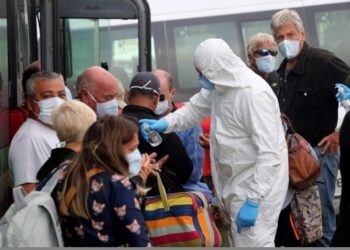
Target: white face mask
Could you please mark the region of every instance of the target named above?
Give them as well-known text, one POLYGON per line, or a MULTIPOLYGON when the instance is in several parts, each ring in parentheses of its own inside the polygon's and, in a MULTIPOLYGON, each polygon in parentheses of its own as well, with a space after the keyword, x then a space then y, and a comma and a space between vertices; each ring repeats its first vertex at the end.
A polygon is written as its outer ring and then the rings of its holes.
POLYGON ((129 176, 134 176, 138 175, 141 169, 141 161, 142 157, 140 152, 137 147, 134 151, 126 155, 126 158, 129 165, 129 176))
POLYGON ((274 70, 275 66, 275 64, 276 58, 271 55, 269 55, 265 56, 256 58, 255 59, 256 64, 259 71, 259 72, 266 73, 270 73, 274 70))
POLYGON ((165 99, 166 100, 160 101, 158 102, 155 112, 156 115, 162 115, 166 113, 169 109, 169 100, 165 99))
POLYGON ((118 103, 116 99, 114 98, 111 100, 103 103, 97 102, 95 98, 93 97, 91 93, 87 91, 87 92, 92 99, 96 104, 96 112, 99 117, 101 117, 107 115, 117 116, 118 114, 118 103))
POLYGON ((284 58, 289 59, 295 58, 298 54, 299 50, 299 40, 285 40, 278 44, 278 47, 281 53, 284 58))
POLYGON ((38 117, 42 122, 47 124, 52 125, 52 121, 51 117, 52 111, 53 109, 60 106, 65 100, 62 99, 58 97, 53 97, 51 98, 42 100, 37 102, 39 106, 40 110, 38 117))

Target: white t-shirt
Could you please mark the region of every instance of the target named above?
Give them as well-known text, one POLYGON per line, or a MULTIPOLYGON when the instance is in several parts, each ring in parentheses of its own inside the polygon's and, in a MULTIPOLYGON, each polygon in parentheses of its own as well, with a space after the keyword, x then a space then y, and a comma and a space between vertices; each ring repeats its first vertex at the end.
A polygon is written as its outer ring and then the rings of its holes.
POLYGON ((52 129, 33 119, 28 118, 15 135, 10 145, 9 154, 9 165, 15 187, 16 186, 26 183, 37 183, 36 174, 49 157, 52 149, 57 147, 59 145, 59 141, 55 131, 52 129))

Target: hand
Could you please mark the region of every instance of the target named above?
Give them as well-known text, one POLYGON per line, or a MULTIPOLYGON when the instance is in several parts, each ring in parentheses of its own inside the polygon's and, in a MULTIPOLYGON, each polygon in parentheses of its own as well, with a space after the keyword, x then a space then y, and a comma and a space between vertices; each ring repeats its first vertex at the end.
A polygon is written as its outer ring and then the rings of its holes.
POLYGON ((148 136, 143 126, 143 124, 147 123, 152 131, 153 130, 154 130, 158 132, 163 132, 167 129, 169 124, 168 123, 165 119, 156 120, 150 119, 142 119, 138 122, 140 123, 141 134, 144 139, 148 142, 148 136))
POLYGON ((210 148, 210 135, 206 133, 205 134, 201 134, 199 137, 199 144, 204 148, 210 148))
POLYGON ((139 174, 139 175, 145 185, 148 177, 152 172, 153 171, 151 167, 150 168, 151 160, 151 156, 146 153, 144 154, 142 154, 141 163, 141 168, 139 174))
POLYGON ((339 91, 336 95, 337 101, 340 102, 344 100, 350 99, 350 88, 344 84, 342 83, 337 83, 335 84, 336 88, 342 88, 344 90, 344 94, 340 94, 339 91))
POLYGON ((161 169, 163 165, 167 160, 169 157, 169 155, 166 155, 163 157, 158 161, 157 162, 155 158, 157 155, 154 151, 152 154, 148 155, 147 153, 143 154, 142 153, 141 165, 141 169, 139 175, 143 181, 144 185, 145 184, 149 175, 151 174, 155 176, 157 171, 158 172, 162 170, 161 169))
POLYGON ((242 228, 250 227, 255 225, 258 213, 259 205, 261 204, 251 201, 253 200, 247 199, 246 199, 245 203, 242 205, 238 213, 237 217, 236 222, 238 233, 240 233, 242 228))
POLYGON ((324 145, 324 146, 321 153, 322 155, 326 153, 329 148, 330 152, 330 155, 332 155, 338 151, 339 145, 339 132, 333 132, 333 133, 329 135, 324 137, 318 144, 318 146, 320 146, 324 145))

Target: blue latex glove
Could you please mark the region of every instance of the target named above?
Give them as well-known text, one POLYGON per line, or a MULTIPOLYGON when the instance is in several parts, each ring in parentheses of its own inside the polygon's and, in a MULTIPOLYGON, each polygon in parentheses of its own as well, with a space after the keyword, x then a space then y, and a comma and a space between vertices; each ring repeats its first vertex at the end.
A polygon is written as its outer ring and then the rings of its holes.
POLYGON ((167 130, 169 124, 168 123, 165 119, 156 120, 150 119, 142 119, 138 122, 140 123, 141 133, 142 137, 148 142, 148 137, 146 132, 143 126, 145 123, 149 124, 150 129, 159 132, 163 132, 167 130))
POLYGON ((344 95, 342 95, 339 93, 336 94, 337 101, 340 102, 344 100, 350 99, 350 88, 344 84, 342 83, 337 83, 335 84, 336 88, 343 88, 344 92, 344 95))
POLYGON ((241 228, 250 227, 255 225, 258 213, 259 205, 261 204, 251 201, 253 200, 247 199, 246 199, 245 203, 242 205, 238 213, 236 221, 237 228, 239 233, 241 232, 241 228))

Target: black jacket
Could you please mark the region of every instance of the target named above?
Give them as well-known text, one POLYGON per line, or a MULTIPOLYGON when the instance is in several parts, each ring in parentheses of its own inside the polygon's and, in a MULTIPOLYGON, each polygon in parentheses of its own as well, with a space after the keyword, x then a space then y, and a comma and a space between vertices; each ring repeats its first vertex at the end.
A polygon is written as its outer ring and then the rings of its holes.
MULTIPOLYGON (((156 151, 157 155, 157 159, 159 159, 166 155, 170 156, 163 166, 160 175, 166 189, 170 192, 178 192, 183 191, 181 183, 182 184, 187 182, 191 175, 193 170, 193 166, 192 162, 188 156, 182 143, 175 133, 161 134, 162 142, 159 146, 153 147, 143 139, 143 138, 139 132, 139 138, 140 142, 138 147, 141 153, 146 153, 150 154, 156 151)), ((149 109, 144 107, 132 105, 127 105, 123 110, 122 114, 125 115, 134 117, 138 120, 143 119, 157 119, 157 116, 149 109)), ((158 190, 155 177, 148 177, 147 186, 153 188, 148 195, 154 195, 159 193, 158 190)))
POLYGON ((334 132, 337 123, 338 107, 338 103, 335 97, 336 92, 335 83, 340 82, 344 82, 350 73, 350 68, 341 60, 328 51, 311 47, 305 42, 302 50, 293 69, 286 76, 285 71, 287 60, 283 61, 280 67, 277 71, 282 79, 280 90, 278 96, 281 112, 284 112, 290 119, 295 130, 305 138, 312 146, 316 146, 319 141, 324 137, 334 132))
POLYGON ((36 176, 37 180, 41 181, 47 177, 53 169, 57 168, 60 164, 67 160, 71 160, 76 154, 76 152, 68 148, 56 148, 51 151, 51 155, 48 159, 40 169, 36 176))

